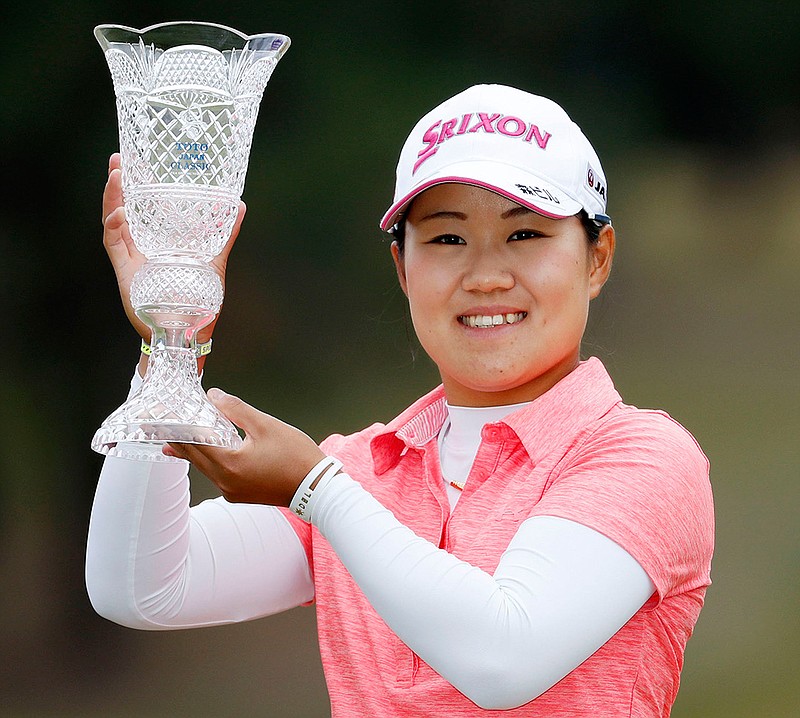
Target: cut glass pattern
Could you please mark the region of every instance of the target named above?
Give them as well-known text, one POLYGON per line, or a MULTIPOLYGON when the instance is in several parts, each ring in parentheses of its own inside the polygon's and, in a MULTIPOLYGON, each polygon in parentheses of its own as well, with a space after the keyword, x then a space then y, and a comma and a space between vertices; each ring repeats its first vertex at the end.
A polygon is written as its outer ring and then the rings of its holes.
POLYGON ((219 311, 223 298, 223 290, 220 278, 208 265, 194 265, 148 262, 135 274, 131 288, 131 303, 136 308, 159 305, 177 308, 184 307, 188 309, 201 308, 214 315, 219 311))
MULTIPOLYGON (((158 442, 173 441, 187 443, 196 443, 237 449, 241 440, 234 426, 210 403, 202 389, 197 372, 197 364, 193 349, 166 348, 159 352, 159 361, 151 361, 141 387, 122 406, 109 416, 95 435, 92 445, 95 450, 105 453, 118 442, 158 442)), ((151 454, 142 454, 139 458, 149 458, 151 454)))
MULTIPOLYGON (((236 223, 261 97, 275 67, 291 41, 278 33, 247 36, 230 28, 209 23, 188 22, 156 24, 143 30, 113 25, 98 26, 94 33, 104 50, 113 81, 117 107, 124 202, 132 240, 148 260, 132 280, 131 301, 138 316, 153 329, 153 350, 142 388, 104 422, 93 441, 93 448, 106 454, 117 443, 178 441, 235 447, 241 441, 234 427, 208 402, 198 380, 194 353, 196 332, 214 318, 223 301, 222 283, 208 263, 224 248, 236 223)), ((142 457, 159 453, 144 451, 142 457)))

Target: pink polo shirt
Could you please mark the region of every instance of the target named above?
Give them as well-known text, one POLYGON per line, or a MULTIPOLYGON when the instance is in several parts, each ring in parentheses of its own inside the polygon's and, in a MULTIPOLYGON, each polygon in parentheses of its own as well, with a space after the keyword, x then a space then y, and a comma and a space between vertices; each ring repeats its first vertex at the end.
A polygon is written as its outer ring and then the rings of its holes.
MULTIPOLYGON (((639 409, 623 404, 601 362, 593 358, 583 363, 543 396, 497 423, 485 426, 477 455, 460 500, 451 513, 441 474, 436 437, 447 415, 441 386, 425 396, 387 425, 377 424, 353 435, 328 437, 322 448, 342 461, 348 473, 416 534, 491 574, 522 521, 536 515, 556 516, 581 523, 613 539, 641 563, 658 592, 618 633, 582 664, 537 699, 502 714, 556 718, 603 718, 668 716, 677 693, 685 646, 697 620, 709 582, 713 539, 713 506, 706 458, 689 433, 663 412, 639 409)), ((396 637, 372 608, 324 538, 309 525, 287 513, 305 548, 314 576, 321 653, 334 717, 368 716, 372 717, 483 716, 490 712, 478 707, 430 668, 396 637)))

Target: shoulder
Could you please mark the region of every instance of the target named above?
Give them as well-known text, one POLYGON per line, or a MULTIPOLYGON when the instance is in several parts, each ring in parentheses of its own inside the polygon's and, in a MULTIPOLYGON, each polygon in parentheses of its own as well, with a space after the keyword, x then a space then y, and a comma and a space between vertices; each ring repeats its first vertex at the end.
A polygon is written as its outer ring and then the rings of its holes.
POLYGON ((582 523, 611 538, 636 558, 653 580, 661 597, 707 585, 714 542, 714 512, 708 460, 693 436, 682 426, 663 411, 638 409, 619 403, 591 428, 563 459, 560 469, 555 472, 550 489, 538 508, 538 513, 556 515, 582 523))
POLYGON ((589 473, 594 478, 603 476, 602 486, 610 488, 623 485, 659 495, 703 494, 709 492, 709 462, 698 443, 689 431, 663 411, 637 409, 620 402, 602 418, 587 428, 564 455, 554 474, 560 478, 573 477, 589 473))
POLYGON ((691 433, 666 413, 659 410, 639 409, 620 402, 584 434, 566 455, 558 472, 560 480, 571 478, 592 483, 594 501, 603 496, 609 500, 643 502, 658 510, 666 510, 675 517, 688 509, 697 514, 710 516, 714 508, 709 477, 709 461, 691 433))
POLYGON ((698 442, 688 430, 663 410, 642 409, 619 402, 585 434, 579 453, 600 451, 609 456, 618 455, 621 459, 630 460, 638 456, 644 459, 657 459, 662 462, 671 463, 676 462, 692 467, 700 473, 708 475, 709 462, 698 442))

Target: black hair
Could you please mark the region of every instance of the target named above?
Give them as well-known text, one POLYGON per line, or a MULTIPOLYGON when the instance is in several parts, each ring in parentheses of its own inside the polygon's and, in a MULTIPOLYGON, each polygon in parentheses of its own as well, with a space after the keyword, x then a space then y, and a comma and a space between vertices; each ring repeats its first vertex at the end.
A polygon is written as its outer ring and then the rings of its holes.
MULTIPOLYGON (((610 224, 610 220, 605 216, 603 220, 590 218, 587 212, 582 209, 576 216, 578 217, 586 234, 588 242, 592 245, 597 244, 602 229, 606 224, 610 224)), ((398 245, 399 252, 402 256, 404 250, 405 232, 405 217, 401 217, 395 225, 388 231, 392 238, 398 245)))
POLYGON ((397 243, 400 255, 402 256, 404 250, 405 234, 405 218, 401 217, 396 224, 387 231, 391 236, 392 240, 397 243))
POLYGON ((593 245, 597 244, 602 229, 606 224, 610 224, 610 220, 607 218, 603 218, 608 221, 590 218, 586 210, 582 209, 576 216, 578 217, 586 233, 589 243, 593 245))

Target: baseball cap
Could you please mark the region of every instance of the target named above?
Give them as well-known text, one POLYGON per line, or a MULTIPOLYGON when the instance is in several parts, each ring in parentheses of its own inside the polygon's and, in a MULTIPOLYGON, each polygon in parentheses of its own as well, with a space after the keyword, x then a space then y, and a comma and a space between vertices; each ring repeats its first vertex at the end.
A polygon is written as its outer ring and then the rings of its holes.
POLYGON ((416 196, 434 185, 453 182, 486 188, 547 217, 564 218, 585 210, 591 219, 604 223, 611 222, 606 214, 607 184, 598 156, 581 130, 558 104, 546 98, 504 85, 486 84, 470 87, 442 103, 419 120, 405 142, 398 161, 396 186, 393 203, 383 216, 380 227, 389 232, 416 196))

